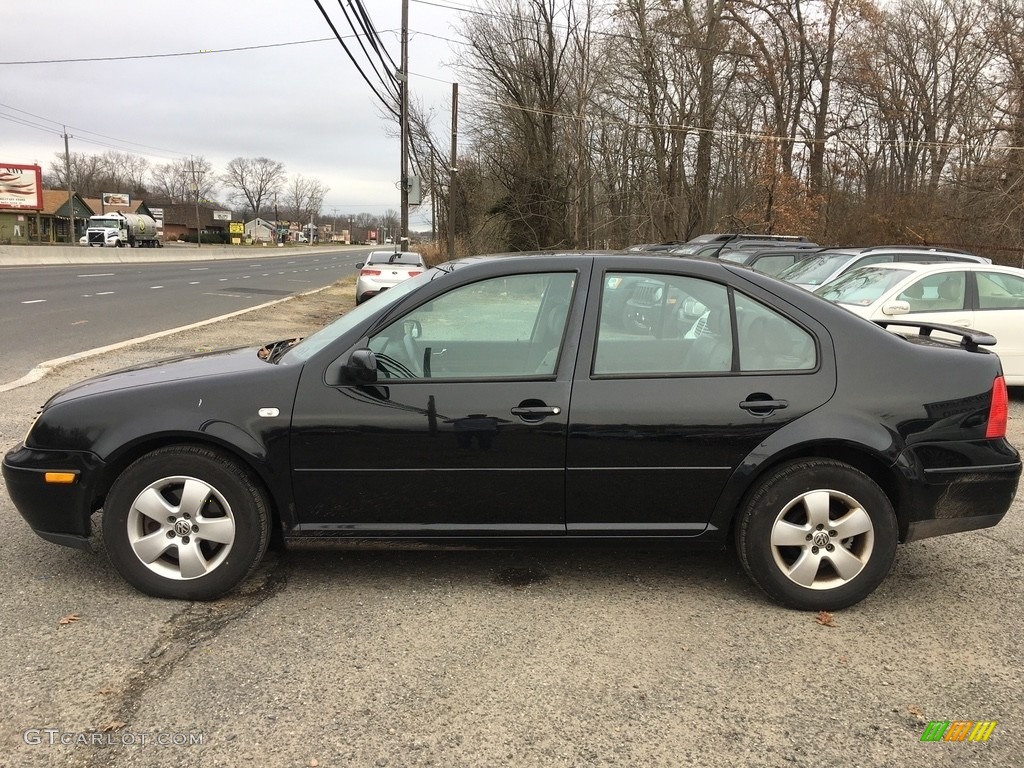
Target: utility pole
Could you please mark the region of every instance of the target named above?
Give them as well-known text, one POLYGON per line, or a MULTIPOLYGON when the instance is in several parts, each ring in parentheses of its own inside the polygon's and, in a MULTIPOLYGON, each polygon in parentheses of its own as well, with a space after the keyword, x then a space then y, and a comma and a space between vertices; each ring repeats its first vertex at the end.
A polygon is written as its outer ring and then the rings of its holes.
POLYGON ((400 94, 401 150, 401 177, 400 181, 401 193, 401 210, 400 237, 395 239, 396 250, 408 250, 409 202, 409 179, 408 156, 409 130, 408 103, 409 74, 408 61, 408 0, 402 0, 401 51, 401 71, 399 77, 400 94))
POLYGON ((195 206, 195 210, 197 222, 197 248, 201 248, 201 227, 199 215, 199 188, 197 180, 194 162, 194 158, 190 155, 190 164, 193 183, 193 187, 195 206))
POLYGON ((452 117, 450 171, 449 190, 448 233, 448 259, 454 259, 455 228, 455 208, 457 173, 457 139, 458 117, 458 83, 452 83, 452 117))
POLYGON ((66 179, 68 194, 68 202, 70 210, 70 230, 69 241, 72 246, 76 245, 77 241, 75 227, 75 209, 73 195, 73 188, 70 169, 69 138, 67 133, 66 126, 64 126, 65 163, 66 179))

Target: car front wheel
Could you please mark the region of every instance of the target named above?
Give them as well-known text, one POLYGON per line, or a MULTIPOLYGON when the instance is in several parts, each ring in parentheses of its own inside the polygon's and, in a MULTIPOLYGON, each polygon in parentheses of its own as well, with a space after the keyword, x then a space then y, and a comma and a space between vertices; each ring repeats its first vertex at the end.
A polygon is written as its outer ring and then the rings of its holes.
POLYGON ((157 597, 194 600, 211 600, 234 588, 258 564, 266 549, 269 536, 269 506, 264 493, 242 467, 218 452, 200 446, 170 446, 153 451, 134 462, 118 476, 104 504, 103 535, 110 560, 121 575, 138 590, 157 597))
POLYGON ((774 471, 755 489, 742 510, 736 530, 737 549, 745 569, 755 583, 772 598, 789 607, 808 610, 836 610, 850 606, 870 594, 887 575, 894 561, 898 535, 897 522, 890 500, 871 478, 845 463, 823 458, 793 462, 774 471))

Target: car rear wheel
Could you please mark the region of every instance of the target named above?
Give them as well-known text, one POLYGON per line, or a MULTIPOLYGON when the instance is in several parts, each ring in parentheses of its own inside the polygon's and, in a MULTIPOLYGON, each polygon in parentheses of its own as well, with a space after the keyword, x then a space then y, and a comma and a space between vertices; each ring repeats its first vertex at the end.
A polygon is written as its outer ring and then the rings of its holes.
POLYGON ((265 554, 269 536, 269 507, 265 494, 242 467, 214 450, 196 446, 170 446, 153 451, 134 462, 118 476, 104 504, 103 533, 110 560, 121 575, 141 592, 160 597, 206 601, 222 595, 243 580, 265 554))
POLYGON ((847 607, 869 595, 887 575, 894 561, 898 536, 897 521, 890 501, 880 487, 865 474, 842 462, 815 458, 784 465, 769 475, 754 491, 743 508, 736 530, 737 547, 742 563, 753 581, 772 598, 789 607, 808 610, 835 610, 847 607))

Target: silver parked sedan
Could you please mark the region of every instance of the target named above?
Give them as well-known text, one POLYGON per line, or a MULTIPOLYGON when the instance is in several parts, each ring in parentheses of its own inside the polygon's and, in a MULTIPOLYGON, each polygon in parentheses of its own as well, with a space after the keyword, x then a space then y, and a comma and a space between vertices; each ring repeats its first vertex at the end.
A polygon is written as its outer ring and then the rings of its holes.
POLYGON ((370 253, 366 262, 355 265, 360 269, 356 285, 356 300, 357 304, 409 278, 416 276, 426 269, 425 261, 420 254, 413 252, 385 250, 377 250, 370 253))

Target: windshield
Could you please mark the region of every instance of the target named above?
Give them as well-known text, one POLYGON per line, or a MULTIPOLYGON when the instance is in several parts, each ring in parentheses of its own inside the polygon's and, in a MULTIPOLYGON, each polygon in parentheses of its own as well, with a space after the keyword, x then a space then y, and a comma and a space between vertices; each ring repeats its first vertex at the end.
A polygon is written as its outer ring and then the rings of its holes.
POLYGON ((747 252, 735 250, 723 251, 719 254, 719 260, 737 263, 745 263, 748 256, 747 252))
POLYGON ((115 218, 89 218, 89 227, 94 228, 107 228, 120 229, 120 220, 115 218))
POLYGON ((909 270, 893 269, 880 269, 872 267, 862 267, 852 270, 814 291, 818 295, 833 302, 861 306, 867 306, 875 302, 892 287, 913 273, 909 270))
POLYGON ((842 253, 834 253, 830 254, 823 254, 798 262, 788 269, 780 273, 779 277, 785 281, 805 285, 820 285, 826 280, 840 267, 853 258, 850 254, 842 253))
POLYGON ((282 358, 282 363, 304 362, 370 316, 396 303, 423 284, 444 273, 435 269, 423 273, 418 276, 398 283, 395 287, 376 295, 373 299, 358 305, 334 321, 292 346, 282 358))

